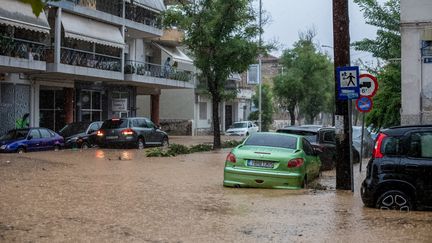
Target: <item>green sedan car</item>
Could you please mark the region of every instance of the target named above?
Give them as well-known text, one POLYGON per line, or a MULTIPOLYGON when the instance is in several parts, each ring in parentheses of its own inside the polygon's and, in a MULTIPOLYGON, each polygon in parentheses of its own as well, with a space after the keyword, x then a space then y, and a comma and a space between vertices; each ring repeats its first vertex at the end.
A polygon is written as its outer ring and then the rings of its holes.
POLYGON ((302 136, 278 133, 255 133, 250 136, 241 144, 232 150, 227 156, 224 171, 224 186, 233 187, 255 187, 264 188, 295 189, 304 188, 310 180, 319 176, 321 161, 308 141, 302 136))

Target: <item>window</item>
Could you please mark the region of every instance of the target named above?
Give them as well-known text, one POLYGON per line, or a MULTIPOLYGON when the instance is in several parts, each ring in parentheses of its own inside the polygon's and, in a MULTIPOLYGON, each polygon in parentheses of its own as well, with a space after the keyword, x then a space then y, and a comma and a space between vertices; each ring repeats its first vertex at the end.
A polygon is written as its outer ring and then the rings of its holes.
POLYGON ((64 109, 65 97, 63 90, 49 89, 40 89, 40 102, 39 106, 40 116, 40 126, 55 130, 58 130, 65 126, 65 114, 63 110, 64 109))
POLYGON ((51 136, 51 135, 48 130, 44 129, 39 129, 39 131, 41 134, 42 138, 50 138, 51 136))
POLYGON ((144 119, 134 119, 132 125, 133 123, 133 127, 145 128, 147 127, 146 122, 144 119))
POLYGON ((333 131, 325 131, 327 132, 323 132, 323 142, 328 143, 332 143, 333 145, 336 141, 335 140, 335 132, 333 131))
POLYGON ((199 102, 199 119, 202 120, 207 120, 207 103, 205 102, 199 102))
POLYGON ((100 121, 102 118, 102 97, 101 92, 97 91, 91 91, 85 90, 81 92, 81 121, 100 121))
POLYGON ((303 139, 303 149, 306 155, 314 155, 314 151, 312 147, 309 142, 305 139, 303 139))
POLYGON ((129 94, 128 92, 114 91, 112 94, 113 104, 115 100, 117 103, 118 104, 122 104, 123 102, 123 108, 119 109, 119 107, 113 107, 113 114, 115 114, 120 118, 124 118, 128 117, 129 113, 128 100, 129 102, 129 94))
POLYGON ((90 125, 92 126, 89 127, 89 131, 90 133, 98 130, 100 127, 98 123, 94 123, 90 125))
POLYGON ((408 154, 410 157, 421 158, 431 158, 432 160, 432 132, 417 132, 419 133, 415 133, 411 134, 411 136, 409 146, 409 150, 408 154))
POLYGON ((292 136, 288 136, 281 134, 274 134, 258 133, 254 133, 245 141, 244 145, 259 146, 277 147, 291 149, 296 149, 297 147, 297 138, 292 136))
POLYGON ((31 133, 29 134, 32 138, 33 139, 37 139, 41 138, 41 136, 38 130, 39 129, 33 129, 29 132, 31 133))
POLYGON ((153 122, 151 121, 146 119, 145 123, 146 122, 147 123, 147 127, 150 128, 155 128, 155 126, 153 122))
POLYGON ((381 152, 386 155, 398 155, 399 151, 399 138, 392 137, 388 137, 384 139, 381 146, 381 152))

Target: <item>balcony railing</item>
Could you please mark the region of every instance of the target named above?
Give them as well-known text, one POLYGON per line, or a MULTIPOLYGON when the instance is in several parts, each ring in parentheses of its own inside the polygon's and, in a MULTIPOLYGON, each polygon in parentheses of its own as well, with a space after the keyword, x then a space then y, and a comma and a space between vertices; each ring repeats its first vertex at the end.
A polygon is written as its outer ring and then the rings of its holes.
POLYGON ((67 1, 75 3, 74 4, 93 9, 107 13, 117 16, 121 17, 122 9, 122 0, 65 0, 67 1))
POLYGON ((24 59, 33 60, 46 61, 46 45, 42 44, 42 43, 25 40, 10 37, 0 36, 0 55, 12 57, 22 58, 24 59))
POLYGON ((111 71, 121 72, 121 58, 100 54, 78 50, 70 48, 62 47, 61 50, 61 63, 69 65, 85 67, 111 71))
POLYGON ((161 65, 150 63, 141 62, 128 60, 124 63, 126 64, 124 70, 125 74, 135 74, 145 76, 157 77, 170 79, 183 81, 188 82, 193 79, 193 73, 188 71, 182 70, 176 68, 168 67, 165 68, 161 65))
POLYGON ((161 24, 159 20, 157 15, 151 11, 140 7, 130 3, 126 3, 125 10, 125 18, 139 23, 157 28, 161 28, 161 24))

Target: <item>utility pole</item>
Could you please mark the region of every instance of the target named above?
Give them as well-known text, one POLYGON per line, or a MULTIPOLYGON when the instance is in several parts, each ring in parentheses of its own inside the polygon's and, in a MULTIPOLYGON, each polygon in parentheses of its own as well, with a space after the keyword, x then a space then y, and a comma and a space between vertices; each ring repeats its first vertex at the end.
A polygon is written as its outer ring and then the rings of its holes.
MULTIPOLYGON (((336 127, 343 125, 343 133, 336 135, 336 189, 345 190, 351 190, 352 186, 351 179, 352 175, 352 171, 350 167, 350 139, 351 139, 348 108, 348 104, 351 100, 345 101, 340 101, 335 98, 336 116, 336 127)), ((350 66, 350 46, 349 23, 349 5, 348 0, 333 0, 333 30, 334 44, 335 88, 335 97, 337 97, 337 91, 338 93, 337 85, 336 68, 339 67, 350 66)))
POLYGON ((262 76, 261 72, 262 68, 262 53, 261 55, 262 40, 262 0, 259 0, 259 32, 260 30, 259 37, 259 52, 260 50, 259 57, 259 72, 258 76, 259 80, 259 130, 261 133, 262 129, 262 76))

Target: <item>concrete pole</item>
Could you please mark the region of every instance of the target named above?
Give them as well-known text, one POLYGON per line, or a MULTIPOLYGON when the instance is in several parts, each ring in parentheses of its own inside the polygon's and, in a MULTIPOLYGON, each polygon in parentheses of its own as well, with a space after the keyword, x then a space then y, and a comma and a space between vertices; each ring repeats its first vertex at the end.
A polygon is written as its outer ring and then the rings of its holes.
POLYGON ((57 11, 55 23, 55 32, 54 49, 55 47, 54 54, 54 62, 55 64, 59 64, 61 61, 61 26, 62 12, 62 8, 58 8, 57 11))
MULTIPOLYGON (((336 121, 343 122, 343 133, 336 136, 336 189, 345 190, 352 190, 352 171, 350 167, 350 146, 349 146, 351 138, 350 131, 350 123, 348 108, 348 101, 341 101, 335 100, 336 112, 336 121)), ((335 97, 337 97, 337 86, 336 67, 350 66, 350 46, 349 23, 349 13, 348 9, 349 5, 348 0, 333 0, 333 15, 334 47, 335 84, 335 97)))
MULTIPOLYGON (((259 72, 258 76, 259 82, 259 130, 261 133, 262 129, 262 76, 261 72, 262 66, 262 56, 260 52, 259 57, 259 72)), ((262 0, 260 0, 259 3, 259 26, 260 30, 259 39, 259 44, 260 50, 261 52, 262 40, 262 30, 261 32, 262 24, 262 0)))

